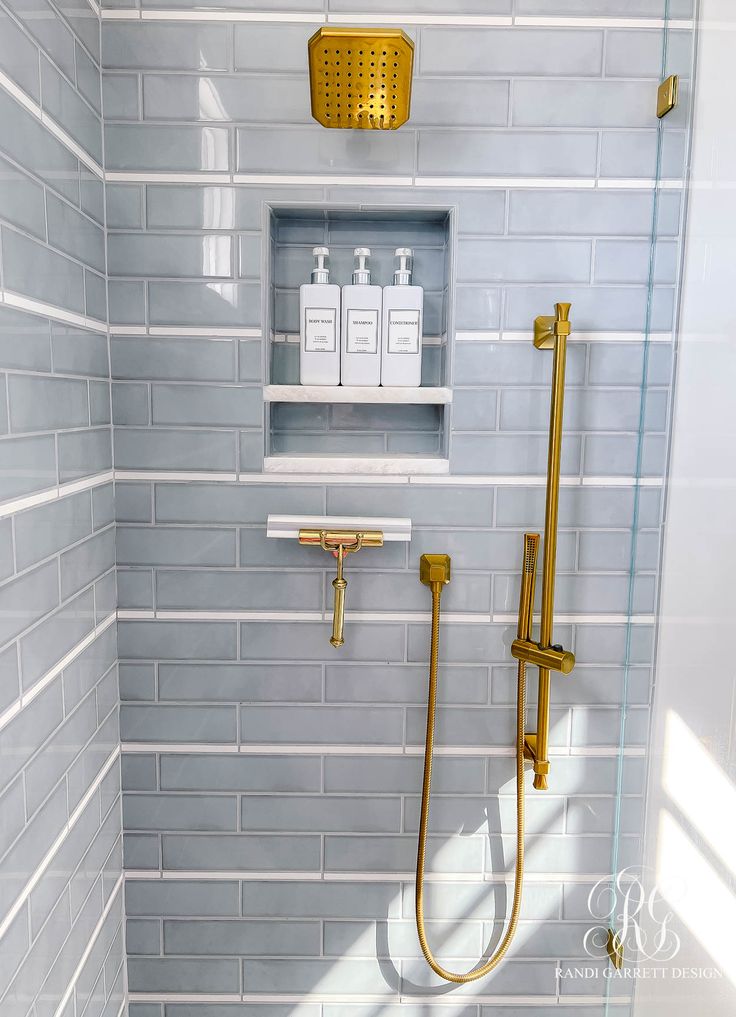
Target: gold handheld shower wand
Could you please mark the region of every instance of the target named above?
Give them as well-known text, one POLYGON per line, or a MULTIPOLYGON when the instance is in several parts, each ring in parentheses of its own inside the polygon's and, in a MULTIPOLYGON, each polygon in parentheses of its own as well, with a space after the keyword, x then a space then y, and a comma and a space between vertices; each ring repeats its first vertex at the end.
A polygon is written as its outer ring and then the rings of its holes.
MULTIPOLYGON (((540 632, 539 642, 531 641, 531 616, 533 608, 535 577, 522 576, 522 601, 526 595, 529 600, 528 608, 520 602, 519 633, 522 629, 522 611, 529 611, 525 636, 518 635, 511 648, 512 655, 521 662, 535 664, 539 669, 537 732, 525 736, 525 756, 533 761, 535 790, 547 790, 550 765, 548 757, 551 673, 555 671, 568 675, 573 670, 575 659, 572 653, 553 643, 554 599, 564 398, 566 352, 567 338, 571 331, 569 316, 571 304, 557 302, 554 317, 543 316, 536 319, 534 326, 534 344, 537 349, 553 349, 553 358, 544 537, 540 632)), ((530 534, 524 534, 525 545, 530 534)))

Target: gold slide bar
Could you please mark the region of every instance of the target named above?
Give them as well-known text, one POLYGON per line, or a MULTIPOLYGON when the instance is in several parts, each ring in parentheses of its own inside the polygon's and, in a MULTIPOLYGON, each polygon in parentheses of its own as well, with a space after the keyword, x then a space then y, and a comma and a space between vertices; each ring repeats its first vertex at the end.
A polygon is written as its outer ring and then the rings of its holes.
MULTIPOLYGON (((546 790, 548 786, 547 778, 550 768, 548 755, 551 678, 551 670, 571 674, 575 661, 573 653, 553 644, 554 598, 558 525, 558 516, 567 339, 571 330, 569 318, 571 304, 556 303, 554 317, 543 316, 536 319, 534 325, 534 344, 537 349, 553 349, 553 358, 543 555, 540 634, 538 644, 521 634, 530 628, 528 618, 519 618, 519 636, 512 646, 512 655, 517 659, 538 665, 539 672, 537 732, 526 736, 525 755, 533 761, 535 789, 546 790)), ((526 604, 520 611, 530 611, 526 604)), ((533 604, 533 577, 531 599, 533 604)))

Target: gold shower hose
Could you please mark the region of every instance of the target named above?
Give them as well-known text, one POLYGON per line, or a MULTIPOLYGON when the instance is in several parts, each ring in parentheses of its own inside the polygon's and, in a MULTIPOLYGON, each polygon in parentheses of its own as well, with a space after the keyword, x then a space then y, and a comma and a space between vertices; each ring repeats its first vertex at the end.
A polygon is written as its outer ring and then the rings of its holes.
POLYGON ((516 756, 517 847, 513 903, 508 927, 497 949, 487 961, 464 974, 448 971, 437 962, 428 943, 424 925, 424 906, 423 901, 427 830, 429 818, 438 672, 440 609, 442 582, 431 582, 432 615, 427 723, 416 873, 416 921, 418 936, 425 959, 436 974, 447 981, 461 984, 476 981, 491 972, 505 956, 512 941, 518 924, 522 897, 524 864, 524 730, 526 687, 526 663, 518 661, 516 756))

